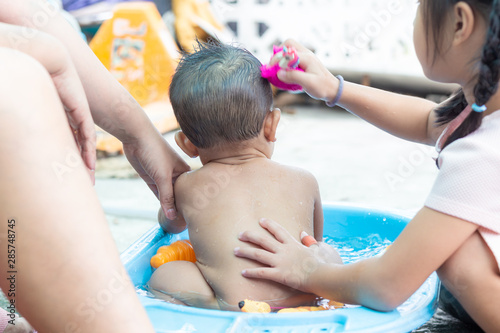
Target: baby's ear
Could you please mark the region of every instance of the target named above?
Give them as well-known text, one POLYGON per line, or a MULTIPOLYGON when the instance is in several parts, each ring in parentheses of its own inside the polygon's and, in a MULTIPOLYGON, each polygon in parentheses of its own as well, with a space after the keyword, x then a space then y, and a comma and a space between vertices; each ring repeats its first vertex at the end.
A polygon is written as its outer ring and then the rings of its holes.
POLYGON ((265 119, 264 122, 264 134, 267 140, 271 142, 275 142, 277 139, 276 140, 276 135, 277 127, 279 123, 281 115, 281 110, 275 107, 272 111, 267 114, 265 119))
POLYGON ((178 131, 175 135, 175 140, 177 144, 189 157, 194 158, 199 156, 198 148, 192 143, 182 131, 178 131))

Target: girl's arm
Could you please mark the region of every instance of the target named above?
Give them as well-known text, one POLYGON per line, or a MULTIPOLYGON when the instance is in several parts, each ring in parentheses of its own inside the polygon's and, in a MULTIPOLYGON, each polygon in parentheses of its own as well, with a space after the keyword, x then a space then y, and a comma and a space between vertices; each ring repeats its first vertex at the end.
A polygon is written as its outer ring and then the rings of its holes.
MULTIPOLYGON (((346 82, 338 105, 346 109, 383 130, 401 138, 422 143, 434 144, 440 133, 439 129, 434 129, 434 109, 436 104, 425 99, 397 94, 373 88, 346 82)), ((331 74, 312 52, 293 40, 287 40, 283 45, 296 48, 300 61, 300 67, 306 72, 281 70, 277 75, 282 82, 300 84, 311 97, 327 102, 335 100, 339 87, 339 80, 331 74)))
POLYGON ((411 296, 432 272, 436 271, 477 229, 477 225, 424 207, 407 226, 389 249, 382 256, 360 261, 352 264, 342 265, 329 263, 319 255, 317 245, 307 248, 295 240, 276 222, 268 220, 261 220, 261 225, 272 234, 266 237, 253 232, 245 232, 240 236, 240 240, 254 243, 264 249, 247 247, 234 249, 236 255, 261 262, 268 267, 255 268, 244 270, 243 275, 250 278, 261 278, 275 281, 303 291, 316 294, 326 298, 350 304, 360 304, 377 310, 386 311, 392 310, 411 296), (308 262, 307 270, 299 263, 308 262))

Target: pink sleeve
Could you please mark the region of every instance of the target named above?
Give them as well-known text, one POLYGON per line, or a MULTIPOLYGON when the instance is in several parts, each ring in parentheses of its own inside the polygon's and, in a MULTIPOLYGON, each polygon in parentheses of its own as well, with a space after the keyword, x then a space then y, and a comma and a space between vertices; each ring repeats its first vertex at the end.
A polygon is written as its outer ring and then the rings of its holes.
POLYGON ((500 152, 500 143, 484 142, 484 136, 472 134, 464 138, 457 140, 444 149, 439 158, 440 170, 430 194, 426 201, 425 206, 440 212, 466 220, 500 234, 500 152))

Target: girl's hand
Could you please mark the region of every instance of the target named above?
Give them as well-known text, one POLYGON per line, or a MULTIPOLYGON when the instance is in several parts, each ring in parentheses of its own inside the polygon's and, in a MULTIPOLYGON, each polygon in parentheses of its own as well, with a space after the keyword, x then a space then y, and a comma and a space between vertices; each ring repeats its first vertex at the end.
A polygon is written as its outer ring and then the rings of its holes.
MULTIPOLYGON (((281 46, 292 47, 296 50, 300 60, 299 67, 305 71, 303 72, 283 69, 278 72, 278 78, 285 83, 296 84, 301 85, 306 93, 313 98, 327 102, 333 100, 337 94, 339 83, 338 79, 330 73, 317 57, 309 50, 299 43, 292 39, 288 39, 281 46)), ((270 63, 272 65, 278 61, 279 61, 278 57, 274 56, 270 63)))
POLYGON ((268 236, 262 237, 259 233, 246 231, 239 235, 239 240, 252 243, 261 248, 246 247, 242 248, 236 248, 234 252, 236 256, 251 259, 259 262, 269 267, 263 267, 247 269, 242 272, 242 275, 249 278, 258 278, 271 280, 305 292, 311 292, 309 284, 309 277, 322 263, 340 263, 342 262, 337 252, 330 246, 322 242, 312 245, 308 248, 300 243, 295 239, 280 225, 272 220, 262 219, 259 222, 262 227, 269 231, 272 237, 268 236))
POLYGON ((123 144, 124 152, 128 160, 159 200, 163 211, 166 217, 171 220, 176 219, 177 215, 175 207, 173 185, 175 181, 181 174, 190 170, 189 166, 184 162, 176 152, 172 149, 158 132, 153 132, 148 135, 143 136, 137 141, 128 142, 123 144))

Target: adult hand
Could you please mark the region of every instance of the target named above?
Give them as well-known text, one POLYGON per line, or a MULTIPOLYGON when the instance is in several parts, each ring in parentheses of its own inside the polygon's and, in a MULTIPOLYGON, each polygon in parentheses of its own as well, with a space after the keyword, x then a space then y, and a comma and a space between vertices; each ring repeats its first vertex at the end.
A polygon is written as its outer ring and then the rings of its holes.
POLYGON ((289 234, 289 232, 276 222, 268 219, 262 219, 259 222, 262 227, 269 231, 270 235, 264 236, 256 232, 246 231, 240 234, 239 239, 242 241, 252 243, 259 247, 246 247, 236 248, 234 252, 236 256, 251 259, 259 262, 267 266, 243 270, 242 275, 249 278, 258 278, 271 280, 305 292, 311 292, 309 284, 309 277, 321 264, 328 263, 342 263, 340 257, 333 247, 323 242, 319 242, 308 247, 304 246, 289 234))
MULTIPOLYGON (((339 80, 332 75, 328 70, 314 54, 314 53, 299 43, 292 39, 288 39, 280 46, 292 47, 296 50, 300 60, 299 67, 305 72, 283 69, 278 72, 278 78, 285 83, 301 85, 306 93, 313 98, 327 102, 334 99, 337 93, 339 85, 339 80)), ((279 61, 279 57, 275 56, 271 60, 270 64, 272 65, 279 61)))
POLYGON ((163 211, 166 217, 172 220, 176 219, 177 213, 174 201, 173 185, 178 176, 190 170, 189 166, 184 162, 176 152, 172 149, 158 132, 154 132, 149 135, 140 139, 140 140, 127 143, 124 143, 123 148, 127 158, 131 164, 153 192, 159 200, 163 211))
POLYGON ((95 127, 84 91, 76 70, 73 65, 68 56, 66 62, 60 62, 58 66, 49 71, 62 103, 66 112, 69 124, 72 130, 83 160, 90 173, 92 183, 95 183, 96 146, 96 138, 95 127))

